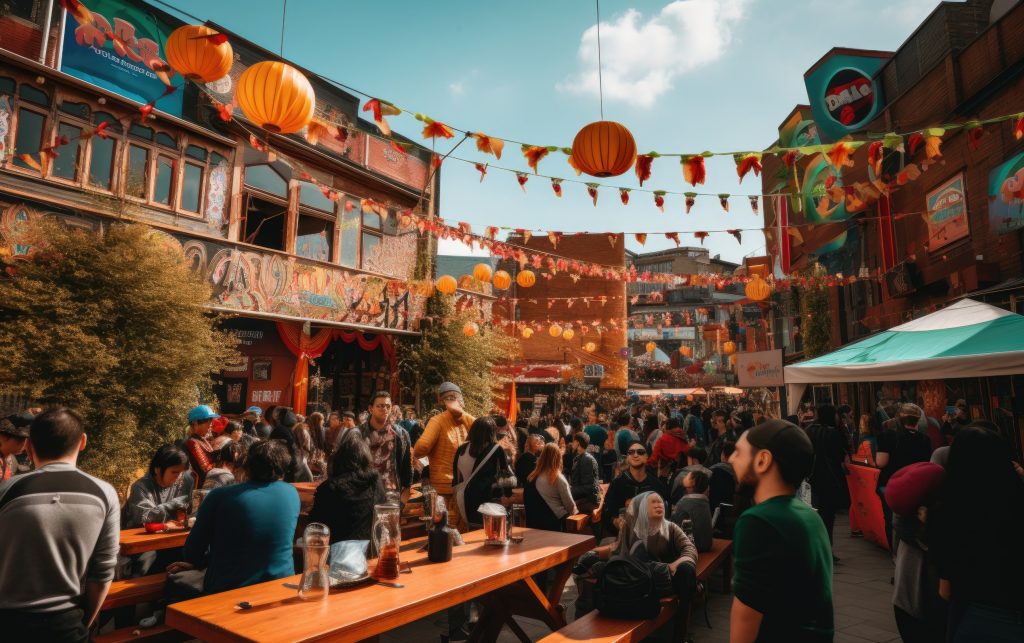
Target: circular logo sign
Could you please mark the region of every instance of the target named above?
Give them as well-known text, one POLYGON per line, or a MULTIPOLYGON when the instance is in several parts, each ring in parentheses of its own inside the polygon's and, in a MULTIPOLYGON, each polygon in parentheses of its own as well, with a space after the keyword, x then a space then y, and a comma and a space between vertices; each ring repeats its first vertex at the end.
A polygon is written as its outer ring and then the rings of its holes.
POLYGON ((824 101, 828 113, 831 118, 845 127, 852 128, 860 124, 869 118, 874 111, 876 100, 871 79, 861 72, 853 69, 846 68, 837 71, 827 83, 825 89, 824 101))

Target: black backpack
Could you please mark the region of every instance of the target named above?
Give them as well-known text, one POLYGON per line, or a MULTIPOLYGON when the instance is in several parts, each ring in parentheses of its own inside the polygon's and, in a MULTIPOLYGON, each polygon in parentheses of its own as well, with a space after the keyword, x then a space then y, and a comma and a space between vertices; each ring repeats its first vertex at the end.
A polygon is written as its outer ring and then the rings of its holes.
MULTIPOLYGON (((671 576, 666 565, 653 564, 636 555, 622 556, 616 555, 611 557, 598 574, 594 594, 594 606, 602 616, 621 619, 640 620, 653 619, 657 617, 661 609, 660 598, 671 594, 671 576)), ((642 549, 643 545, 636 543, 642 549)), ((636 546, 631 554, 636 552, 636 546)))

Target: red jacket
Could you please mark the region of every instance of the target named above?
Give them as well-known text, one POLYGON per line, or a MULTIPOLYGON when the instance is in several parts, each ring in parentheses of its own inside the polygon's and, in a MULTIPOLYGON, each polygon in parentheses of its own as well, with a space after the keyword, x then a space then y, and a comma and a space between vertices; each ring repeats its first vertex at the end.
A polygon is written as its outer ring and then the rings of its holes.
POLYGON ((681 454, 687 454, 689 450, 689 444, 687 440, 686 435, 682 428, 674 428, 663 432, 655 442, 649 462, 651 466, 657 467, 663 462, 677 462, 681 454))

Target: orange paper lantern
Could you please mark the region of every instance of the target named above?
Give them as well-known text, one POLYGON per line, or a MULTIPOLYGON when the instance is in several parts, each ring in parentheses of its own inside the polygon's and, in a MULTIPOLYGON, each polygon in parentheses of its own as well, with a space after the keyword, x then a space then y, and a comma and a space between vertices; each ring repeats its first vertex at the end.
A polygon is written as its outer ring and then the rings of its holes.
POLYGON ((572 161, 581 172, 597 177, 608 177, 621 175, 632 168, 636 157, 636 144, 629 130, 619 123, 611 121, 597 121, 587 125, 577 133, 572 146, 572 161))
POLYGON ((570 328, 565 328, 562 333, 563 339, 567 341, 571 341, 576 333, 570 328))
POLYGON ((222 34, 204 25, 185 25, 174 30, 168 38, 165 47, 165 54, 169 65, 184 77, 194 82, 210 83, 224 77, 230 72, 233 61, 233 51, 231 45, 222 34))
POLYGON ((556 338, 562 335, 562 331, 563 331, 562 327, 557 324, 552 324, 549 328, 549 332, 550 336, 556 338))
POLYGON ((531 328, 527 327, 522 330, 521 334, 524 339, 528 339, 532 337, 535 331, 531 328))
POLYGON ((679 349, 679 353, 687 358, 691 358, 693 354, 693 350, 690 346, 682 345, 679 349))
POLYGON ((445 275, 437 279, 436 283, 436 287, 438 291, 445 295, 450 295, 454 294, 457 288, 457 283, 453 276, 445 275))
POLYGON ((509 288, 511 284, 511 277, 507 271, 499 270, 493 274, 492 283, 495 288, 503 290, 509 288))
POLYGON ((657 348, 656 343, 652 341, 653 342, 648 342, 645 347, 647 353, 653 353, 656 349, 657 348))
POLYGON ((519 286, 525 288, 529 288, 536 284, 536 276, 531 270, 524 270, 519 272, 516 278, 516 281, 519 286))
POLYGON ((723 352, 730 355, 736 352, 737 348, 737 344, 732 341, 728 341, 723 344, 723 352))
POLYGON ((481 282, 490 282, 492 278, 492 269, 488 264, 480 263, 474 267, 473 274, 474 279, 481 282))
POLYGON ((476 336, 479 332, 479 326, 474 322, 470 321, 465 323, 463 329, 464 335, 468 337, 472 337, 476 336))
POLYGON ((766 299, 771 295, 772 291, 771 287, 759 275, 755 275, 745 286, 745 293, 748 298, 755 301, 761 301, 766 299))
POLYGON ((269 132, 285 134, 299 131, 310 122, 314 114, 315 98, 312 86, 303 74, 293 67, 284 63, 273 61, 264 61, 255 64, 245 70, 239 79, 235 93, 239 106, 248 119, 269 132))
POLYGON ((592 342, 587 342, 584 347, 585 351, 590 353, 595 352, 597 348, 596 343, 592 342))

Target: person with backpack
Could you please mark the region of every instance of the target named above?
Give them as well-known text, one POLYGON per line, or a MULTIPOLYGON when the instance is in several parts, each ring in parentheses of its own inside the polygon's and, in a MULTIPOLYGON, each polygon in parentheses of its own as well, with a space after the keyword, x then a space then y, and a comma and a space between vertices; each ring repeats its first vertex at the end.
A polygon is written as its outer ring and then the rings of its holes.
POLYGON ((607 535, 617 535, 619 527, 617 523, 620 512, 626 509, 628 500, 646 491, 656 491, 664 500, 669 494, 666 486, 647 465, 648 459, 646 448, 642 442, 635 440, 625 449, 626 469, 610 483, 605 498, 605 503, 602 512, 602 523, 607 535))
POLYGON ((489 415, 474 420, 469 430, 468 440, 457 448, 453 461, 452 475, 453 489, 462 523, 459 528, 462 532, 483 527, 483 520, 478 510, 480 504, 497 501, 511 496, 516 480, 503 449, 496 439, 496 425, 489 415))

